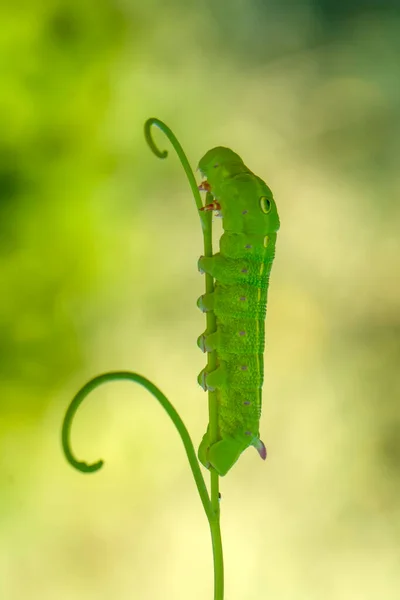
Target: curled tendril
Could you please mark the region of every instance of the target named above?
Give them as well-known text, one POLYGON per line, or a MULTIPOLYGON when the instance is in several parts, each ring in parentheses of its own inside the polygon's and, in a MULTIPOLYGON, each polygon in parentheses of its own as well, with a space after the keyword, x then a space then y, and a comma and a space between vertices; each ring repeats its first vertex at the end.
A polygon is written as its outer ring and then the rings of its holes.
POLYGON ((177 142, 176 138, 170 129, 162 122, 155 118, 149 118, 145 123, 144 128, 145 134, 145 138, 149 146, 152 151, 158 158, 163 159, 169 155, 167 150, 160 151, 156 145, 151 135, 151 126, 154 125, 158 126, 167 136, 171 141, 173 145, 173 141, 177 142))
MULTIPOLYGON (((169 127, 157 118, 150 118, 145 122, 144 129, 145 138, 153 153, 158 157, 162 159, 166 158, 169 155, 167 150, 160 151, 153 140, 151 133, 151 127, 154 125, 158 127, 166 136, 175 150, 182 165, 187 177, 198 209, 202 209, 203 205, 195 177, 188 160, 179 142, 169 127)), ((203 228, 206 221, 204 215, 200 212, 200 217, 202 222, 203 228)))
POLYGON ((100 460, 92 464, 77 460, 72 453, 70 443, 70 435, 72 422, 78 408, 89 393, 101 385, 108 382, 119 380, 128 380, 143 386, 148 391, 157 399, 170 417, 178 432, 184 445, 189 462, 200 496, 204 509, 209 520, 215 519, 209 496, 197 459, 193 444, 187 429, 178 413, 170 402, 157 386, 144 377, 136 373, 125 371, 104 373, 97 376, 84 385, 72 400, 67 410, 63 421, 62 430, 62 447, 67 460, 75 469, 85 473, 92 473, 97 471, 103 466, 104 461, 100 460))

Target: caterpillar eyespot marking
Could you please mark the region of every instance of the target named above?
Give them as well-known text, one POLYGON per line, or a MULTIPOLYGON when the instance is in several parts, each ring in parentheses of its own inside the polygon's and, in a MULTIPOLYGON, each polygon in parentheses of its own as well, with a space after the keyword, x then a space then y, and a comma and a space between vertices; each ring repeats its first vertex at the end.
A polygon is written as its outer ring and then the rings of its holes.
POLYGON ((260 206, 263 213, 268 214, 270 211, 272 207, 271 201, 268 197, 264 196, 262 196, 259 201, 260 202, 260 206))
POLYGON ((207 334, 207 345, 201 340, 199 346, 215 353, 217 368, 209 372, 207 378, 213 387, 201 377, 199 382, 209 390, 214 389, 217 408, 217 433, 211 438, 208 429, 203 437, 198 454, 201 463, 208 468, 214 468, 221 477, 229 471, 245 449, 252 445, 264 461, 266 457, 266 448, 259 436, 261 408, 261 391, 264 377, 263 370, 264 324, 270 272, 280 223, 276 205, 271 191, 265 183, 248 168, 237 154, 227 148, 217 147, 206 153, 199 163, 199 170, 207 182, 207 190, 211 196, 207 200, 207 206, 222 206, 222 225, 224 232, 218 252, 201 263, 214 280, 214 291, 205 296, 204 307, 214 312, 215 327, 212 333, 207 334))

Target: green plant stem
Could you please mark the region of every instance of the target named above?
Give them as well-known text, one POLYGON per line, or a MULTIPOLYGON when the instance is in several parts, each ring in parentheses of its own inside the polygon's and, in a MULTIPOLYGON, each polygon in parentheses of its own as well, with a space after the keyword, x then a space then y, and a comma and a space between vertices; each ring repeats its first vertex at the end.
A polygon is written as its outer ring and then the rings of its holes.
MULTIPOLYGON (((213 257, 212 236, 212 211, 200 211, 203 205, 195 177, 183 149, 175 136, 165 123, 155 118, 149 118, 144 125, 145 137, 152 151, 160 158, 165 159, 169 153, 165 150, 160 151, 155 144, 151 135, 151 126, 155 125, 164 132, 174 148, 186 173, 200 216, 203 232, 204 256, 213 257)), ((211 502, 214 519, 209 521, 212 539, 214 563, 214 600, 223 600, 224 586, 223 556, 220 526, 219 481, 218 473, 211 467, 210 472, 211 502)), ((217 441, 219 436, 218 427, 218 406, 215 392, 208 391, 209 433, 211 444, 217 441)), ((214 311, 210 311, 206 313, 206 333, 216 332, 216 323, 214 311)), ((208 353, 207 365, 209 371, 216 369, 216 351, 208 353)), ((206 293, 212 293, 214 289, 214 281, 211 275, 205 274, 205 281, 206 293)), ((205 204, 211 203, 213 199, 211 194, 207 192, 205 204)))
POLYGON ((212 521, 209 521, 212 541, 214 568, 214 600, 223 600, 224 596, 224 574, 223 553, 222 544, 219 512, 212 521))
MULTIPOLYGON (((216 393, 208 391, 208 397, 209 419, 209 435, 211 444, 218 441, 219 432, 218 431, 218 409, 216 393)), ((211 501, 214 512, 219 515, 220 510, 219 505, 219 477, 216 469, 210 469, 211 481, 211 501)), ((204 239, 204 256, 213 256, 212 241, 212 215, 211 211, 207 211, 207 220, 203 235, 204 239)), ((216 321, 214 311, 208 311, 206 314, 206 327, 208 335, 216 331, 216 321)), ((213 370, 217 367, 216 360, 216 351, 208 352, 207 364, 209 372, 213 370)), ((211 275, 206 274, 206 293, 212 293, 214 290, 214 282, 211 275)), ((212 203, 212 196, 207 192, 205 204, 212 203)))
MULTIPOLYGON (((210 525, 213 546, 214 566, 214 589, 215 599, 223 599, 224 591, 224 579, 223 556, 220 523, 219 479, 216 469, 210 468, 211 505, 215 518, 210 525)), ((211 444, 218 441, 218 409, 216 393, 208 391, 208 398, 209 420, 209 435, 211 444)), ((212 241, 212 215, 211 211, 206 211, 207 217, 203 230, 204 246, 204 256, 213 256, 212 241)), ((207 334, 216 331, 216 322, 215 315, 213 311, 206 312, 206 324, 207 334)), ((216 368, 216 351, 208 353, 207 365, 210 372, 216 368)), ((214 282, 211 275, 206 274, 206 293, 212 293, 214 290, 214 282)), ((212 202, 211 194, 207 193, 205 204, 208 204, 212 202)))

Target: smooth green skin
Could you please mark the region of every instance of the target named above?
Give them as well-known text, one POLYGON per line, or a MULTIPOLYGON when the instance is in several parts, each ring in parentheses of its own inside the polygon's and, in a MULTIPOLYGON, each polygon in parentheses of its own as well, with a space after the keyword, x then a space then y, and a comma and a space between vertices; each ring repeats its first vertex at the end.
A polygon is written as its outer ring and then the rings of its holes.
POLYGON ((261 391, 263 380, 264 327, 269 278, 275 251, 276 233, 279 228, 279 219, 272 193, 266 184, 249 170, 237 154, 226 148, 218 147, 206 153, 199 163, 199 169, 206 178, 215 201, 219 204, 225 232, 220 240, 220 252, 211 257, 200 257, 199 269, 215 278, 215 291, 211 294, 206 294, 199 298, 198 305, 204 312, 214 311, 217 321, 216 331, 212 333, 205 332, 198 338, 198 345, 205 352, 216 351, 218 367, 211 371, 206 367, 199 375, 198 381, 205 390, 215 391, 218 399, 218 422, 220 439, 212 444, 207 429, 199 448, 198 455, 201 462, 208 468, 212 466, 221 476, 225 475, 236 462, 243 451, 252 444, 263 459, 267 456, 265 448, 259 437, 259 422, 261 411, 261 391))
POLYGON ((214 191, 218 182, 223 182, 226 178, 239 172, 251 172, 244 164, 240 156, 227 147, 215 147, 206 153, 199 162, 198 167, 203 176, 205 176, 212 187, 214 191))
POLYGON ((205 466, 212 465, 217 471, 220 476, 225 476, 239 458, 243 451, 247 449, 250 445, 248 437, 243 434, 238 434, 234 437, 226 437, 210 446, 209 443, 209 435, 208 430, 204 436, 198 450, 199 459, 205 466))

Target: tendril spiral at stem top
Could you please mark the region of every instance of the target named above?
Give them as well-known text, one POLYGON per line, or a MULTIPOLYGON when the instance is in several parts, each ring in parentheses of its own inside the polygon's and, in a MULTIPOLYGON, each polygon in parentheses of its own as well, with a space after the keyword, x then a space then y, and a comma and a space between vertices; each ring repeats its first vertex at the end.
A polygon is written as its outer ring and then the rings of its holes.
MULTIPOLYGON (((166 158, 169 155, 167 150, 160 151, 153 140, 151 133, 151 128, 153 125, 158 127, 166 136, 175 150, 182 165, 187 177, 198 209, 202 209, 203 205, 202 201, 195 177, 185 153, 176 137, 168 126, 160 120, 156 118, 150 118, 145 122, 144 129, 145 138, 152 152, 158 157, 162 159, 166 158)), ((200 218, 204 229, 206 221, 204 216, 200 211, 200 218)))

